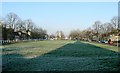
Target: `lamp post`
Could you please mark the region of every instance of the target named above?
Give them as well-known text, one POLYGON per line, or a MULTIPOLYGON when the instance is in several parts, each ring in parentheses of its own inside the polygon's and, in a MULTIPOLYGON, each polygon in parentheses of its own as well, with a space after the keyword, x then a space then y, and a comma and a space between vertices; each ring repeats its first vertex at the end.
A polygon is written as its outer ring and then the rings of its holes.
POLYGON ((117 27, 117 44, 118 50, 120 53, 119 42, 119 36, 120 32, 119 34, 120 26, 120 19, 118 15, 117 27))

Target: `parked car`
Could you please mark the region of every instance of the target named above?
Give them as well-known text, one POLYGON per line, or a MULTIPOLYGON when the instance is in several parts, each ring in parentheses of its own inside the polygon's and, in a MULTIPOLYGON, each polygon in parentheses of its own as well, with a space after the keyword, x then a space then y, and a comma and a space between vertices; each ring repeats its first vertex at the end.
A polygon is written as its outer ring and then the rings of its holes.
POLYGON ((101 40, 96 42, 102 43, 106 43, 107 45, 108 41, 106 40, 101 40))
POLYGON ((103 40, 99 42, 104 43, 106 42, 103 40))
POLYGON ((101 41, 97 41, 95 42, 101 43, 101 41))
POLYGON ((107 44, 109 42, 106 40, 103 42, 107 44))

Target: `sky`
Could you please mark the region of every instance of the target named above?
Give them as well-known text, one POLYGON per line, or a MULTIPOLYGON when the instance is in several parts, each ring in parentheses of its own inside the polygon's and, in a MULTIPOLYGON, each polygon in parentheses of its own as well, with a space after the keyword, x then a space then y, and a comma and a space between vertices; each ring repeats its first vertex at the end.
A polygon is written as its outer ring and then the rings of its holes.
POLYGON ((119 2, 119 0, 2 0, 2 2, 119 2))
POLYGON ((90 27, 94 24, 95 21, 99 20, 104 23, 106 22, 110 22, 110 19, 113 17, 118 15, 118 3, 116 2, 3 2, 2 5, 2 17, 5 17, 8 13, 12 12, 18 15, 20 18, 24 20, 28 19, 32 19, 35 24, 40 27, 47 30, 48 34, 55 34, 56 31, 63 31, 67 36, 71 30, 73 30, 77 29, 82 30, 86 29, 90 27))

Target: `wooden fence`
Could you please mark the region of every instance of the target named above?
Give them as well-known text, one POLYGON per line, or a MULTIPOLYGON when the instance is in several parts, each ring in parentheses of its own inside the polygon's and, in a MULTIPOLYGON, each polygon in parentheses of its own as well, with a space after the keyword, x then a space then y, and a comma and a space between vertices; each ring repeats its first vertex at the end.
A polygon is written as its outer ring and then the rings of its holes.
POLYGON ((0 40, 0 45, 8 44, 12 43, 23 42, 36 41, 42 41, 47 39, 32 39, 30 40, 0 40))

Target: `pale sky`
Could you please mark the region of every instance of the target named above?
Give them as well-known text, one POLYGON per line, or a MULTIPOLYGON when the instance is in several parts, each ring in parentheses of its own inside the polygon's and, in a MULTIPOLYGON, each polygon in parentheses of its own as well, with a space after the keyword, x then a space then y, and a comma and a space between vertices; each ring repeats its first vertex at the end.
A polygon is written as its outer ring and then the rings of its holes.
POLYGON ((2 16, 5 17, 8 13, 12 12, 15 13, 24 20, 29 18, 33 20, 34 23, 38 26, 44 28, 42 29, 46 29, 49 34, 56 34, 54 33, 58 30, 61 30, 66 34, 68 35, 70 31, 74 29, 78 29, 82 30, 92 26, 95 21, 99 20, 104 23, 107 22, 109 22, 112 17, 118 15, 118 3, 116 2, 3 2, 2 5, 2 16))

